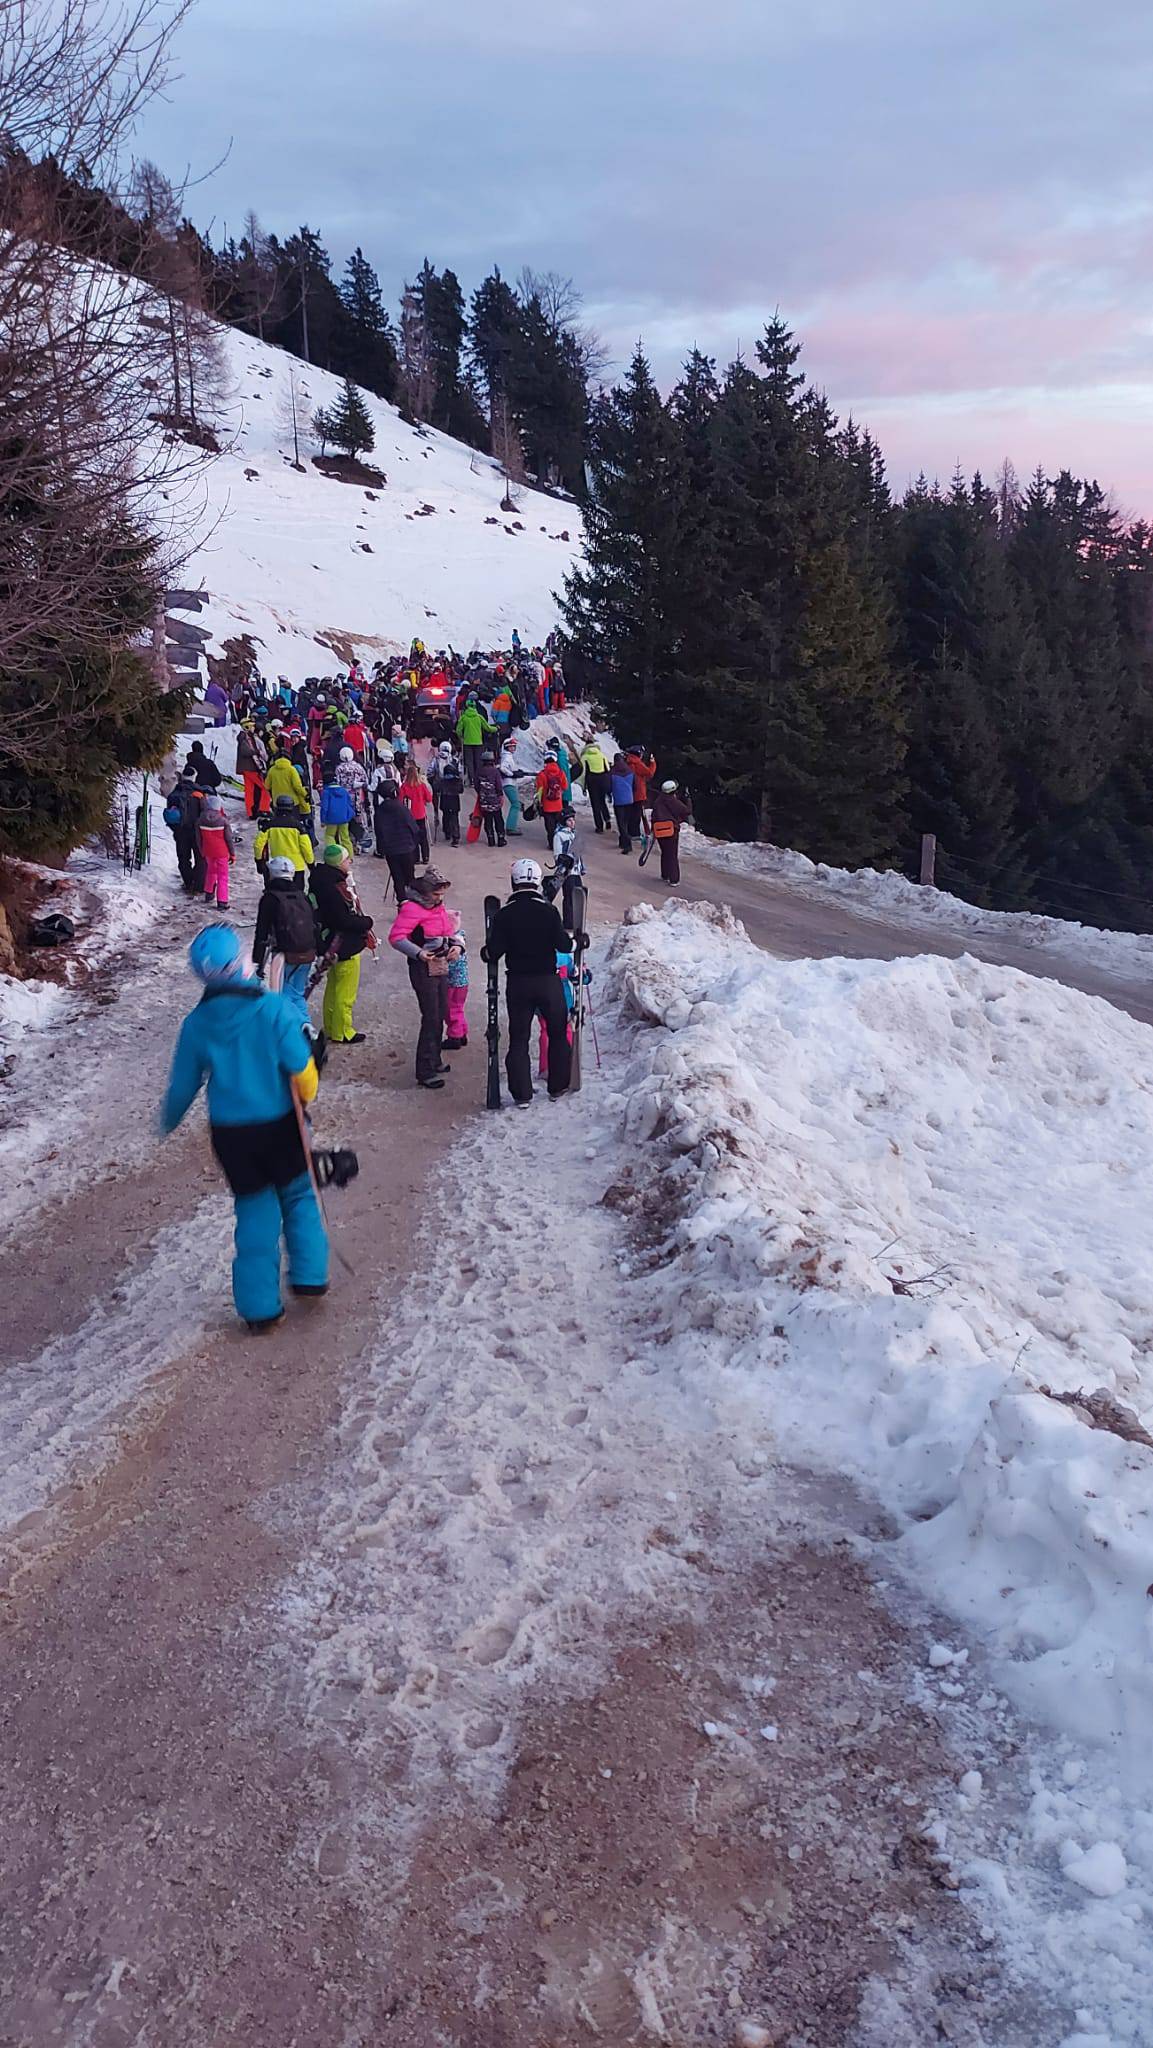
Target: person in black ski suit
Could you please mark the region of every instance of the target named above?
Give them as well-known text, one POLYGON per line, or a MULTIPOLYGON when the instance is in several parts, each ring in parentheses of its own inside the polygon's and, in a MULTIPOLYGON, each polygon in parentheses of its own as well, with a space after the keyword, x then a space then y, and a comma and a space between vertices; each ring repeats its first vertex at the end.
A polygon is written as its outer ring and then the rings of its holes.
POLYGON ((191 772, 198 787, 202 789, 217 790, 224 778, 222 772, 214 760, 206 755, 202 741, 194 740, 190 745, 188 758, 185 764, 185 772, 191 772))
POLYGON ((565 1092, 571 1080, 572 1051, 568 1038, 568 1014, 564 988, 557 969, 557 955, 574 953, 574 939, 565 927, 559 911, 542 896, 542 870, 534 860, 516 860, 512 868, 513 897, 494 915, 482 959, 506 963, 506 995, 509 1029, 509 1045, 505 1063, 510 1092, 518 1106, 527 1107, 533 1095, 529 1041, 534 1017, 542 1017, 548 1032, 548 1094, 553 1100, 565 1092))
POLYGON ((476 773, 475 783, 478 807, 480 811, 488 846, 506 846, 504 822, 504 785, 498 760, 487 754, 482 759, 476 773))
POLYGON ((178 814, 178 821, 171 825, 182 886, 188 894, 203 894, 204 864, 200 849, 198 827, 203 791, 197 787, 193 770, 186 768, 181 774, 166 803, 166 816, 178 814))
POLYGON ((420 827, 405 804, 400 799, 398 785, 385 780, 377 790, 375 808, 376 853, 387 861, 398 906, 402 903, 412 884, 422 843, 420 827))

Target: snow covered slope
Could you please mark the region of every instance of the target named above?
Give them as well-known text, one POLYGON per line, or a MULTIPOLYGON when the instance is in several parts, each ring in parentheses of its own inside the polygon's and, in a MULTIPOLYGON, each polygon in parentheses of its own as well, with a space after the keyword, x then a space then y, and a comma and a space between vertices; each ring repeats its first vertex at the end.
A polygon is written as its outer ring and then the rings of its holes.
POLYGON ((307 674, 331 672, 354 651, 369 660, 407 646, 415 633, 432 646, 508 645, 514 626, 529 644, 542 640, 557 620, 554 599, 581 541, 580 515, 574 504, 515 486, 518 512, 502 513, 503 478, 490 459, 434 431, 406 426, 393 406, 363 393, 376 433, 376 447, 364 461, 387 477, 380 493, 323 475, 311 462, 320 449, 310 422, 318 407, 330 407, 340 391, 339 381, 233 329, 221 328, 229 395, 215 415, 224 452, 189 485, 176 520, 192 522, 198 545, 179 573, 182 587, 206 590, 211 600, 198 621, 213 633, 213 652, 228 635, 247 631, 257 640, 265 670, 301 682, 307 674), (290 393, 295 382, 303 473, 294 467, 290 393))

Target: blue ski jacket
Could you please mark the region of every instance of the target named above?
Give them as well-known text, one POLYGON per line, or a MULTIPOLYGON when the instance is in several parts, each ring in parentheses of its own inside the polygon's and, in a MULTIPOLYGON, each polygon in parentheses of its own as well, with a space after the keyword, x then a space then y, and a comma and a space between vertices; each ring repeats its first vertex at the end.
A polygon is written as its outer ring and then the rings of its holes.
POLYGON ((293 1111, 291 1079, 296 1078, 302 1100, 311 1102, 317 1091, 317 1074, 310 1047, 296 1007, 282 995, 266 990, 256 981, 238 980, 209 988, 181 1026, 161 1115, 162 1128, 169 1133, 178 1126, 206 1081, 209 1119, 215 1125, 235 1125, 276 1121, 293 1111))

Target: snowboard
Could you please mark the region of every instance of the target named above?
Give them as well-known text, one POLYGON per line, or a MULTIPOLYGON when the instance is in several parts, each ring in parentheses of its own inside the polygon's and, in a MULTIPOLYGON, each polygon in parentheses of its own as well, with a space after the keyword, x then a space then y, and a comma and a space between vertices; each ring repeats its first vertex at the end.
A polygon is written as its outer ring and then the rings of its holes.
POLYGON ((478 807, 470 816, 466 832, 466 843, 470 845, 477 843, 480 839, 482 827, 482 815, 478 807))
MULTIPOLYGON (((490 958, 487 963, 487 1016, 486 1031, 487 1053, 487 1079, 486 1108, 499 1110, 502 1106, 500 1081, 499 984, 499 963, 490 958)), ((501 907, 500 899, 491 894, 484 899, 485 936, 487 945, 493 919, 501 907)))
POLYGON ((588 946, 587 921, 587 889, 583 881, 574 881, 572 888, 572 913, 569 926, 574 939, 574 963, 573 968, 574 1006, 572 1014, 572 1051, 570 1093, 580 1092, 582 1083, 582 1046, 585 1011, 584 956, 588 946))

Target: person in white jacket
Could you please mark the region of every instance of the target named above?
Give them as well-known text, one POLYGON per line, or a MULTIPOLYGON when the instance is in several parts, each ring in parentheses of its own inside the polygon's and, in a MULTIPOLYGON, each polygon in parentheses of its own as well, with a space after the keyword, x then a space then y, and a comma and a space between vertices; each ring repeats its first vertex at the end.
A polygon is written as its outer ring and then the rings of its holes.
POLYGON ((526 775, 527 771, 517 760, 516 749, 517 743, 515 734, 509 734, 504 742, 500 758, 500 768, 508 804, 505 826, 506 834, 512 836, 521 836, 521 802, 518 780, 526 775))

